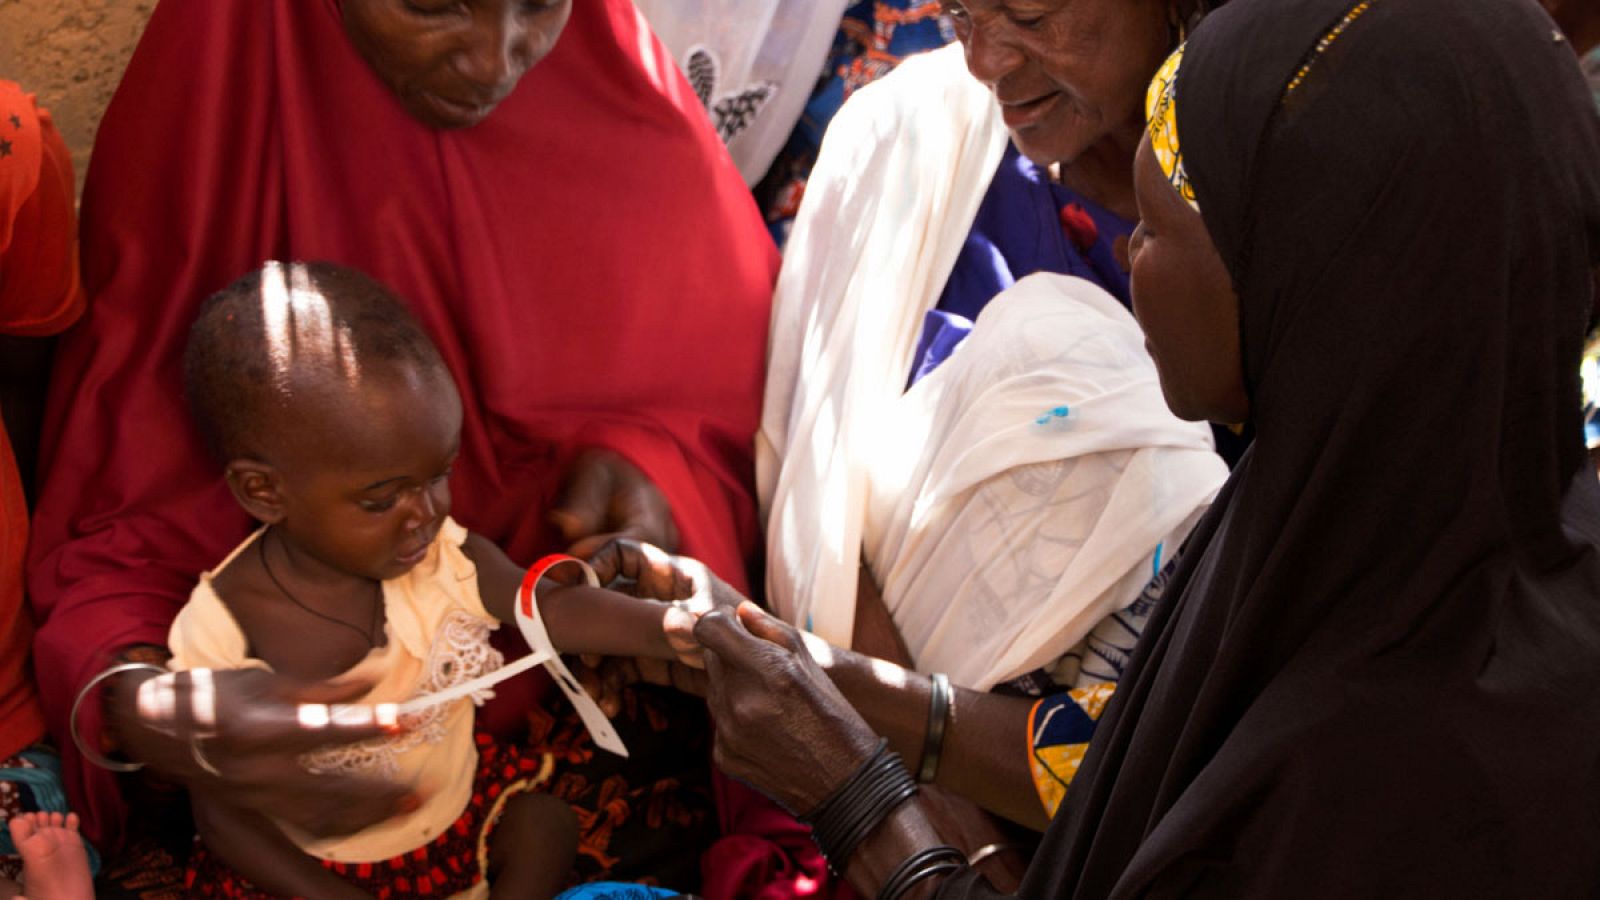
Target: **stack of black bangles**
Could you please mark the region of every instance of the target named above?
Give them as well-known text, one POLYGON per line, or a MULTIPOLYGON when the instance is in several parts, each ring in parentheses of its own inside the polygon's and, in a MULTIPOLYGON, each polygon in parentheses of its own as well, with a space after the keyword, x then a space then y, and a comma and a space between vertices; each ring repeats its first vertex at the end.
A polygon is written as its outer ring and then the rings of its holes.
POLYGON ((887 749, 887 739, 880 739, 875 752, 830 796, 800 820, 812 828, 812 835, 834 873, 842 875, 846 863, 863 839, 897 807, 917 793, 917 785, 905 768, 898 755, 887 749))
POLYGON ((959 849, 946 845, 939 845, 921 851, 907 858, 895 871, 883 885, 878 895, 878 900, 898 900, 916 884, 928 878, 953 873, 965 867, 966 859, 959 849))
MULTIPOLYGON (((886 739, 880 739, 875 751, 838 789, 809 813, 798 818, 812 828, 812 835, 832 871, 841 877, 847 862, 863 840, 899 806, 917 793, 917 785, 897 754, 888 750, 886 739)), ((896 900, 917 883, 927 878, 959 869, 966 861, 956 848, 939 846, 914 854, 899 866, 880 891, 879 900, 896 900)))

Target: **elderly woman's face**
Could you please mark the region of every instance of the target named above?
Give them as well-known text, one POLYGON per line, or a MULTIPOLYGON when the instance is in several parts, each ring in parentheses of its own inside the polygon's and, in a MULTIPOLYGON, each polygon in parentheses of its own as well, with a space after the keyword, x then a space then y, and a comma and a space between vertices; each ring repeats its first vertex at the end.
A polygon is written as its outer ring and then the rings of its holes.
POLYGON ((1038 164, 1071 163, 1086 149, 1114 132, 1124 131, 1137 140, 1145 88, 1170 49, 1169 0, 944 0, 944 7, 964 45, 969 71, 992 90, 1002 106, 1005 122, 1020 151, 1038 164))
POLYGON ((343 0, 343 23, 355 48, 417 120, 439 129, 465 128, 479 123, 513 91, 522 76, 552 50, 570 15, 572 0, 343 0))

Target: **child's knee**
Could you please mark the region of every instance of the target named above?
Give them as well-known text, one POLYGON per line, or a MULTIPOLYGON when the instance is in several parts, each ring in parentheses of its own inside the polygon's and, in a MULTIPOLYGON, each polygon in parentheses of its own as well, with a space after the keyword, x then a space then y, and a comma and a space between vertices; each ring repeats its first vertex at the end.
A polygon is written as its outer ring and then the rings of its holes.
POLYGON ((575 853, 578 840, 578 819, 571 807, 559 798, 544 793, 526 793, 507 802, 500 821, 496 826, 495 843, 507 849, 530 842, 551 853, 561 850, 575 853))

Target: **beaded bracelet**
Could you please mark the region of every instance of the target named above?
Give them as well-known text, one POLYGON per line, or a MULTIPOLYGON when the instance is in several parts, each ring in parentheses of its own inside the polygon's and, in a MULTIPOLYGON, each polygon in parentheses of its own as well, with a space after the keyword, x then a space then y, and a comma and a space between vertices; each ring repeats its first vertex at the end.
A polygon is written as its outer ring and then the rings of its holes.
POLYGON ((966 866, 965 857, 957 848, 946 845, 939 845, 921 851, 907 858, 887 879, 877 895, 878 900, 897 900, 908 892, 915 884, 928 878, 957 871, 966 866))
POLYGON ((887 749, 887 740, 881 738, 874 753, 831 795, 809 813, 799 817, 800 821, 811 826, 813 838, 834 873, 841 876, 848 860, 862 841, 897 807, 916 793, 918 787, 896 754, 887 749))

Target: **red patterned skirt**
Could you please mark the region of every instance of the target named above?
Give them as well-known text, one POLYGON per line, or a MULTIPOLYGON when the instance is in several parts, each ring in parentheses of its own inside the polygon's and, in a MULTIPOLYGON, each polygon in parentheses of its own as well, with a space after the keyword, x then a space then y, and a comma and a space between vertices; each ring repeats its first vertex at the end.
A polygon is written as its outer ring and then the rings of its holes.
MULTIPOLYGON (((430 844, 383 862, 345 863, 322 861, 323 866, 376 898, 447 897, 469 889, 486 877, 489 840, 505 803, 513 797, 541 786, 549 777, 553 762, 548 754, 538 759, 525 756, 514 747, 496 743, 484 733, 475 736, 479 760, 471 797, 459 818, 430 844)), ((277 896, 263 892, 205 848, 197 838, 185 878, 188 897, 272 900, 277 896)))

